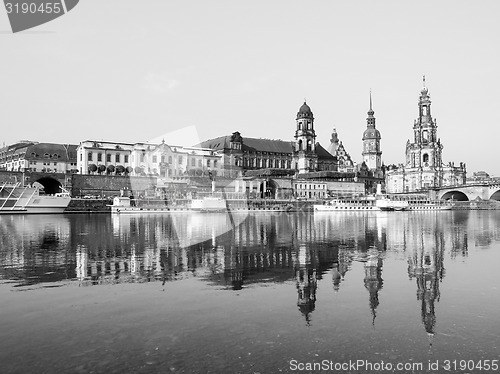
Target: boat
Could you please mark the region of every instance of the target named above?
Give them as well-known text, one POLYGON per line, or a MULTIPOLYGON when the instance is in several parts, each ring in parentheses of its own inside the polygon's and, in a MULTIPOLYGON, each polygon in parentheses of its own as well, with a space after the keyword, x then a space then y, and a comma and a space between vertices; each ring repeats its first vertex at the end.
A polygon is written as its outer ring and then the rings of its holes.
POLYGON ((23 186, 19 183, 11 184, 5 183, 0 186, 0 214, 14 214, 18 213, 23 214, 41 213, 45 214, 58 213, 63 213, 66 208, 69 204, 71 200, 70 193, 61 187, 62 192, 51 195, 47 194, 38 186, 23 186))
POLYGON ((197 199, 187 200, 185 204, 169 204, 164 200, 132 199, 129 197, 122 196, 118 197, 114 197, 112 205, 109 205, 111 212, 116 214, 153 213, 189 212, 218 212, 227 210, 225 199, 217 197, 209 196, 197 199))
POLYGON ((366 196, 359 196, 361 197, 343 198, 335 198, 324 201, 322 204, 313 204, 313 210, 316 212, 343 211, 380 211, 380 207, 376 206, 376 200, 374 197, 366 196))
POLYGON ((313 204, 313 210, 318 212, 323 211, 399 211, 406 210, 409 205, 407 201, 397 199, 382 195, 378 195, 374 196, 363 196, 348 198, 334 198, 326 201, 321 204, 313 204))
POLYGON ((408 202, 408 210, 416 210, 435 211, 448 210, 452 210, 455 205, 455 202, 451 200, 434 200, 429 198, 425 196, 409 196, 406 201, 408 202))
POLYGON ((408 201, 395 199, 385 196, 376 199, 376 205, 380 210, 385 211, 401 211, 405 210, 409 208, 409 205, 408 201))
POLYGON ((191 209, 195 211, 212 211, 210 212, 219 211, 226 211, 227 209, 226 200, 220 197, 212 196, 207 196, 202 198, 194 199, 191 202, 191 209))

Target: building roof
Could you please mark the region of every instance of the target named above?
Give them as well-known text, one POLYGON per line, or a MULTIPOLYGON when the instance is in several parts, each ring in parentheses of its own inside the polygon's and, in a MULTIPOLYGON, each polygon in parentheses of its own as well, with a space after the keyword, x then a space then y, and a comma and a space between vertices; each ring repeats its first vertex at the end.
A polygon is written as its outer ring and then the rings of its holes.
POLYGON ((33 144, 28 146, 26 150, 25 157, 27 159, 41 159, 45 158, 56 159, 60 161, 76 161, 77 157, 77 145, 67 144, 43 143, 39 143, 37 144, 33 144))
POLYGON ((244 138, 242 148, 243 151, 254 152, 258 151, 262 152, 277 153, 293 153, 294 148, 293 146, 293 142, 289 141, 277 140, 266 139, 250 138, 244 138))
POLYGON ((215 151, 224 149, 229 147, 229 144, 230 136, 223 136, 204 141, 199 144, 195 145, 195 147, 208 148, 215 150, 215 151))
POLYGON ((304 104, 299 108, 299 112, 297 114, 297 119, 302 118, 308 118, 313 119, 313 114, 310 107, 308 106, 306 102, 304 102, 304 104))
POLYGON ((336 160, 336 157, 331 154, 325 149, 319 144, 321 143, 316 143, 315 151, 318 157, 318 159, 328 160, 332 160, 332 161, 336 160))
MULTIPOLYGON (((265 139, 259 138, 251 138, 243 137, 242 147, 242 151, 253 153, 257 152, 280 153, 286 153, 290 154, 293 153, 293 142, 289 141, 265 139)), ((231 135, 219 137, 205 141, 197 145, 197 147, 210 148, 216 151, 218 150, 222 150, 229 147, 231 135)))

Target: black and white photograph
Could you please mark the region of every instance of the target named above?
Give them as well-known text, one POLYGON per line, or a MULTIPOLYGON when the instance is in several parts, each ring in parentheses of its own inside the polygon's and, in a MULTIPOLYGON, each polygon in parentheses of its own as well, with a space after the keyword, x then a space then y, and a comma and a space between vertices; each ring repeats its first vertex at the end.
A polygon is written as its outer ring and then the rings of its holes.
POLYGON ((0 20, 0 374, 334 373, 339 374, 500 373, 500 173, 499 150, 500 70, 500 2, 453 0, 408 2, 399 0, 253 0, 2 0, 0 20))

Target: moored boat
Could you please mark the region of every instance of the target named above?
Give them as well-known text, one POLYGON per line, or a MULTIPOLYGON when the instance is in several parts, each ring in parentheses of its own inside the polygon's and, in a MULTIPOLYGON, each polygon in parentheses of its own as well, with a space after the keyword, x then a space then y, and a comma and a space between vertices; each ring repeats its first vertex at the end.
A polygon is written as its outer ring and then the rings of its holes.
POLYGON ((222 211, 226 211, 227 209, 226 201, 224 198, 213 196, 207 196, 202 198, 194 199, 191 202, 191 209, 195 211, 205 211, 209 212, 222 211))
POLYGON ((69 192, 61 188, 62 192, 51 195, 46 194, 36 186, 22 186, 18 183, 14 184, 3 183, 0 187, 0 214, 28 214, 41 213, 45 214, 58 213, 63 213, 66 208, 69 204, 71 200, 69 192))
POLYGON ((327 200, 321 204, 313 204, 313 211, 391 211, 402 211, 407 209, 409 205, 407 201, 402 200, 383 195, 378 195, 374 196, 363 196, 348 198, 336 198, 327 200))
POLYGON ((376 199, 373 197, 363 197, 343 198, 336 198, 324 201, 323 204, 313 204, 313 210, 317 212, 340 211, 379 211, 380 209, 376 204, 376 199))
POLYGON ((424 197, 412 197, 407 200, 408 202, 408 210, 423 210, 430 211, 451 210, 455 205, 455 201, 439 200, 434 200, 424 197))
POLYGON ((376 201, 376 205, 380 210, 385 211, 402 211, 408 209, 409 205, 408 201, 394 199, 387 197, 379 197, 376 201))
POLYGON ((152 200, 150 201, 138 199, 140 200, 131 199, 130 197, 123 196, 121 197, 114 197, 112 205, 109 205, 112 213, 121 214, 128 214, 159 213, 184 212, 192 212, 196 211, 201 212, 218 212, 227 210, 225 199, 217 197, 205 197, 191 200, 187 200, 185 204, 169 204, 164 200, 152 200))

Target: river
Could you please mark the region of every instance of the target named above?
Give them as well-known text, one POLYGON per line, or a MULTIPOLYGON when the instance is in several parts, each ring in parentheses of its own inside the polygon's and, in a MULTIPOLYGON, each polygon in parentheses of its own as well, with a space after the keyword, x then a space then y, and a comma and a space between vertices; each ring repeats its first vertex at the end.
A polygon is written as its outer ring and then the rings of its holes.
POLYGON ((375 372, 436 373, 450 367, 451 372, 472 373, 498 372, 500 345, 500 211, 444 211, 434 212, 234 213, 174 213, 170 215, 114 216, 103 214, 34 215, 0 216, 0 360, 2 373, 266 373, 309 372, 363 373, 375 372))

